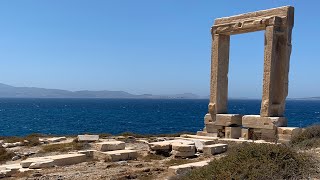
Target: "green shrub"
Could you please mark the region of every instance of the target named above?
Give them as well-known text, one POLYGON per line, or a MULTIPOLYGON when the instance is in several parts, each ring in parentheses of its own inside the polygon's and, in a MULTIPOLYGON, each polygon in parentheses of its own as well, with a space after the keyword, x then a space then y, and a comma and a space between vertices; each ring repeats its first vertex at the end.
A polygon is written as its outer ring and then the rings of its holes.
POLYGON ((307 127, 306 129, 299 134, 296 135, 292 137, 291 142, 290 142, 292 146, 298 147, 304 149, 308 149, 313 148, 320 147, 320 125, 315 125, 313 126, 307 127))
POLYGON ((0 146, 0 162, 3 162, 11 159, 15 154, 12 152, 7 151, 6 149, 0 146))
POLYGON ((303 154, 294 151, 288 147, 282 145, 262 144, 246 144, 246 143, 230 149, 226 156, 212 161, 209 165, 193 171, 186 176, 180 179, 188 180, 223 179, 299 179, 308 177, 313 171, 314 163, 311 158, 303 154))

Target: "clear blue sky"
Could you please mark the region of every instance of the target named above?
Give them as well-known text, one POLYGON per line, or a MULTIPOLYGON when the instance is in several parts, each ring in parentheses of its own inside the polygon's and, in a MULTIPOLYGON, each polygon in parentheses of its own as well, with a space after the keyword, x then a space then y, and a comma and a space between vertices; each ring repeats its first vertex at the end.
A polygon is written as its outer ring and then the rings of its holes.
MULTIPOLYGON (((0 82, 16 86, 27 86, 76 90, 121 90, 136 94, 148 93, 159 94, 169 94, 189 92, 204 95, 209 95, 210 53, 211 40, 210 29, 215 18, 287 5, 295 5, 295 26, 293 32, 293 49, 291 57, 289 97, 299 97, 320 96, 320 66, 319 55, 320 49, 319 42, 320 22, 318 18, 320 1, 252 0, 217 1, 171 0, 152 1, 148 0, 127 1, 119 0, 110 1, 100 0, 70 0, 66 1, 48 0, 2 0, 0 4, 0 82)), ((263 58, 263 32, 231 36, 231 48, 229 82, 229 97, 243 97, 260 98, 262 86, 263 58)))

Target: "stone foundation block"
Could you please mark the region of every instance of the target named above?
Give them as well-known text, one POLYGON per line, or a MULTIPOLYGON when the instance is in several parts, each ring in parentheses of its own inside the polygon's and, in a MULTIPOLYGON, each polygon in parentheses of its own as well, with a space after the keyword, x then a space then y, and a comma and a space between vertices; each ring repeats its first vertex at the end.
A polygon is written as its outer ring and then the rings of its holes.
POLYGON ((28 167, 31 169, 37 169, 46 168, 53 167, 54 165, 54 161, 51 159, 42 161, 34 162, 28 167))
POLYGON ((207 145, 203 147, 203 151, 205 155, 213 155, 222 153, 227 151, 228 145, 226 144, 215 144, 211 145, 207 145))
POLYGON ((191 157, 195 156, 195 149, 191 150, 193 151, 180 151, 172 150, 171 154, 172 153, 175 157, 180 157, 184 158, 191 157))
POLYGON ((218 133, 219 131, 224 129, 224 127, 222 126, 218 126, 212 123, 208 124, 205 124, 205 131, 209 133, 218 133))
POLYGON ((261 129, 261 139, 264 140, 272 142, 274 142, 278 139, 277 136, 276 129, 261 129))
POLYGON ((101 156, 99 156, 105 159, 105 160, 114 162, 117 161, 121 161, 128 160, 137 159, 138 155, 137 151, 135 150, 115 150, 117 151, 100 152, 99 152, 101 156))
POLYGON ((239 139, 237 138, 241 137, 241 127, 225 127, 225 138, 230 138, 239 139))
POLYGON ((80 163, 86 161, 86 155, 84 154, 61 154, 63 155, 58 155, 42 157, 33 158, 29 158, 25 160, 20 162, 20 164, 22 167, 23 168, 29 168, 32 163, 36 163, 40 164, 44 162, 47 163, 50 161, 53 161, 53 164, 58 166, 62 166, 75 164, 80 163))
POLYGON ((33 163, 40 162, 48 160, 53 160, 48 157, 37 157, 35 158, 29 158, 20 162, 21 167, 24 168, 29 168, 29 166, 33 163))
POLYGON ((244 140, 248 140, 252 138, 252 136, 250 130, 251 129, 243 128, 241 130, 241 138, 244 140))
POLYGON ((122 150, 125 149, 125 143, 121 141, 107 141, 98 143, 95 144, 96 150, 105 152, 106 151, 122 150))
POLYGON ((84 142, 82 141, 89 142, 98 141, 99 139, 99 135, 78 135, 78 141, 84 142))
POLYGON ((201 152, 203 150, 203 146, 208 145, 214 144, 215 142, 214 140, 204 139, 188 138, 184 138, 187 139, 189 141, 193 142, 197 150, 201 152))
POLYGON ((204 124, 214 123, 213 122, 213 120, 210 114, 209 113, 205 115, 204 118, 204 124))
POLYGON ((293 136, 298 134, 302 132, 302 129, 297 127, 278 127, 277 129, 277 133, 280 134, 284 134, 293 135, 293 136))
POLYGON ((246 115, 242 117, 242 126, 248 128, 268 129, 274 129, 278 127, 285 126, 287 126, 287 119, 284 117, 262 117, 258 115, 246 115))
POLYGON ((192 151, 195 152, 195 145, 191 145, 179 142, 175 142, 177 143, 172 143, 172 150, 183 152, 188 152, 192 151))
POLYGON ((234 125, 241 126, 242 124, 242 115, 238 114, 216 114, 216 121, 214 123, 215 125, 222 126, 229 126, 234 125))
POLYGON ((160 141, 162 142, 157 142, 149 143, 149 148, 154 151, 161 150, 168 150, 170 151, 172 147, 170 142, 166 141, 160 141))
POLYGON ((86 161, 86 155, 84 154, 61 154, 63 155, 59 155, 51 156, 48 158, 53 159, 54 163, 54 165, 61 166, 76 164, 86 161))
POLYGON ((206 166, 211 161, 199 161, 201 162, 191 163, 175 166, 170 166, 168 169, 170 175, 184 175, 191 171, 191 170, 202 167, 206 166))

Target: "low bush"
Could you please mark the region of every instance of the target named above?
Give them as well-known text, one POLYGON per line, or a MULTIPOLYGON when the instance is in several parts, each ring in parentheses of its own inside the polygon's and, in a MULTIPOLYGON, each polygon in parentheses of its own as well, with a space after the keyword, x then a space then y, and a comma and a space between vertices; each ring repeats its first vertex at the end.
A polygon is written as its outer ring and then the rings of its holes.
POLYGON ((23 137, 11 136, 13 137, 1 137, 1 139, 3 139, 5 143, 12 143, 21 142, 25 144, 27 146, 36 146, 41 144, 39 140, 39 137, 43 137, 45 135, 37 134, 30 134, 30 135, 23 137), (26 139, 26 143, 25 141, 26 139))
POLYGON ((12 152, 7 151, 6 149, 0 146, 0 162, 4 162, 11 159, 15 154, 12 152))
POLYGON ((186 180, 223 179, 300 179, 309 177, 314 171, 315 164, 311 158, 301 153, 297 153, 288 147, 282 145, 260 144, 249 144, 245 143, 233 148, 228 151, 227 156, 214 160, 207 166, 195 170, 180 179, 186 180))
POLYGON ((45 152, 43 153, 50 152, 65 152, 75 150, 81 150, 85 148, 85 144, 83 143, 72 141, 74 142, 67 143, 55 144, 51 144, 42 146, 42 148, 41 152, 45 152))
POLYGON ((291 142, 290 142, 292 146, 297 147, 303 149, 308 149, 313 148, 320 147, 320 125, 314 125, 309 127, 308 127, 303 131, 299 134, 296 135, 292 137, 291 142))

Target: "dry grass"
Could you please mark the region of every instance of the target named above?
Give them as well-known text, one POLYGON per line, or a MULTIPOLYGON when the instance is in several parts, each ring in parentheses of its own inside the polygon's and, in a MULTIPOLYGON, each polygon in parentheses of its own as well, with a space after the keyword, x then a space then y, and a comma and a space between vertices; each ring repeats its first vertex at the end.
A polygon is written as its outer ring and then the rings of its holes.
POLYGON ((0 146, 0 162, 4 162, 11 159, 15 154, 12 152, 7 151, 6 149, 0 146))
POLYGON ((160 155, 154 154, 149 154, 145 156, 142 156, 141 159, 146 162, 151 162, 153 160, 160 160, 165 159, 165 157, 160 155))
POLYGON ((290 148, 282 145, 260 144, 248 144, 244 143, 230 150, 227 156, 214 160, 207 166, 193 171, 186 176, 179 178, 185 180, 191 180, 198 179, 196 180, 219 179, 305 179, 315 172, 315 162, 309 157, 303 154, 295 152, 290 148))
POLYGON ((196 162, 195 160, 189 159, 182 159, 178 158, 176 159, 170 159, 170 160, 165 162, 165 165, 168 166, 173 166, 185 164, 190 163, 196 162))
POLYGON ((1 137, 0 139, 3 139, 5 143, 11 143, 20 142, 24 143, 27 146, 32 147, 30 146, 35 146, 40 145, 39 137, 44 137, 44 135, 38 134, 30 134, 30 135, 23 137, 15 137, 17 136, 9 137, 1 137), (25 143, 25 139, 28 142, 26 143, 25 143))
POLYGON ((77 150, 81 150, 85 148, 86 146, 86 144, 85 143, 81 143, 73 141, 74 142, 67 143, 55 144, 51 144, 42 146, 42 148, 41 152, 45 153, 50 152, 64 152, 77 150))
POLYGON ((293 137, 290 143, 293 147, 296 147, 300 149, 308 149, 320 147, 320 125, 316 125, 308 127, 306 129, 299 134, 293 137))

